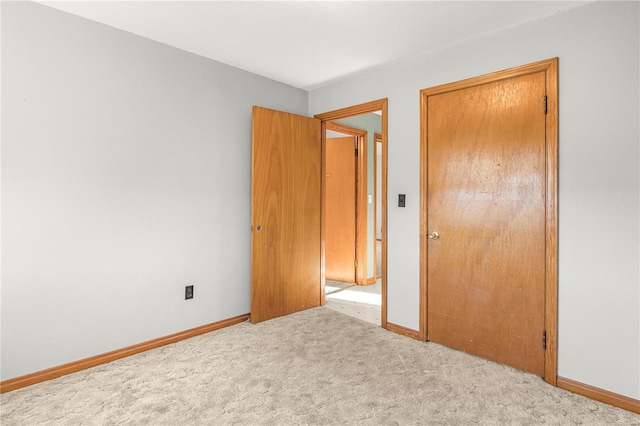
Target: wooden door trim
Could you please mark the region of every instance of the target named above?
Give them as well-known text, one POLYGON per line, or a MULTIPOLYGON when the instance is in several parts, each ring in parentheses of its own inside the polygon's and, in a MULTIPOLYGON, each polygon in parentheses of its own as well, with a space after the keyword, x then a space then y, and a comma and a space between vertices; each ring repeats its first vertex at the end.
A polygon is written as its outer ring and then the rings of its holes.
POLYGON ((428 310, 427 281, 428 248, 427 241, 427 215, 428 211, 427 198, 428 178, 427 161, 428 97, 434 95, 539 72, 545 72, 547 105, 545 136, 546 167, 545 268, 545 307, 544 316, 546 335, 546 341, 544 381, 557 386, 557 359, 558 267, 558 125, 558 58, 545 60, 455 82, 420 90, 420 302, 420 314, 419 339, 427 341, 428 310))
POLYGON ((130 346, 63 364, 10 379, 0 382, 0 394, 47 381, 120 359, 195 337, 200 335, 245 322, 250 319, 250 313, 237 316, 189 329, 169 335, 138 343, 130 346))
MULTIPOLYGON (((367 198, 367 166, 366 162, 367 156, 367 144, 368 136, 367 131, 343 125, 330 121, 325 123, 326 130, 330 130, 353 136, 357 139, 357 143, 358 155, 356 163, 356 223, 355 260, 356 264, 355 269, 355 282, 359 285, 365 285, 367 281, 366 271, 367 261, 367 216, 366 212, 367 198), (361 210, 362 206, 365 206, 364 214, 361 210)), ((323 187, 325 187, 326 174, 323 174, 323 187)), ((326 220, 325 210, 323 205, 323 214, 326 220)), ((326 147, 322 149, 326 155, 326 147)), ((322 222, 326 227, 326 221, 322 222)))
POLYGON ((558 141, 558 57, 544 61, 545 67, 547 104, 546 127, 546 244, 545 255, 546 259, 545 270, 545 325, 547 350, 545 354, 545 381, 556 386, 557 382, 557 333, 558 311, 558 167, 558 154, 559 150, 558 141))
MULTIPOLYGON (((331 121, 373 112, 378 111, 382 111, 381 119, 382 123, 383 159, 383 171, 387 171, 387 147, 388 135, 387 130, 388 102, 387 98, 377 100, 315 115, 314 117, 320 119, 323 124, 331 121)), ((387 329, 387 223, 387 184, 386 173, 383 173, 382 191, 382 287, 381 326, 387 329)), ((324 239, 322 240, 323 248, 320 256, 324 256, 324 239)), ((325 132, 323 132, 323 139, 325 136, 325 132)), ((325 236, 321 233, 322 239, 325 236)), ((323 214, 323 224, 325 219, 323 214)), ((325 174, 323 170, 323 179, 325 174)), ((325 263, 321 262, 322 266, 325 263)))
POLYGON ((562 377, 558 377, 557 382, 558 387, 583 396, 623 409, 640 414, 640 400, 629 397, 609 391, 589 385, 562 377))
POLYGON ((359 129, 330 121, 326 121, 326 130, 330 130, 354 136, 359 136, 361 137, 367 134, 366 130, 359 129))
POLYGON ((326 198, 326 128, 326 122, 321 121, 321 223, 320 236, 321 240, 320 273, 320 306, 324 306, 326 302, 325 285, 326 287, 326 273, 325 269, 326 265, 325 258, 326 219, 326 217, 324 206, 326 198))
MULTIPOLYGON (((377 144, 380 143, 382 147, 382 135, 379 133, 374 133, 374 168, 373 166, 374 177, 373 182, 374 180, 373 202, 374 208, 373 220, 374 238, 374 253, 373 257, 374 261, 373 270, 373 284, 377 281, 377 236, 377 228, 378 222, 377 217, 378 213, 377 208, 377 193, 378 187, 377 182, 378 174, 377 170, 378 166, 377 151, 377 144)), ((386 173, 382 173, 383 176, 386 173)))
POLYGON ((387 99, 381 99, 372 101, 365 103, 339 109, 315 115, 314 117, 319 119, 322 121, 331 121, 374 112, 377 111, 383 110, 383 130, 384 128, 384 109, 386 109, 387 99))

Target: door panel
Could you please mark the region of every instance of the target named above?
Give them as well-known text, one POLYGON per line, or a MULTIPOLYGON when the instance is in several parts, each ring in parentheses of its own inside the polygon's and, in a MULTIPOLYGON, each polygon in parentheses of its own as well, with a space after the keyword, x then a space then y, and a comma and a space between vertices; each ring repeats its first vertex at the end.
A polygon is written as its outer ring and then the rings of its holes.
POLYGON ((355 137, 342 137, 326 139, 326 162, 325 166, 326 174, 326 196, 325 265, 325 279, 344 282, 355 282, 356 236, 356 170, 355 137))
POLYGON ((543 104, 545 92, 545 72, 527 75, 434 95, 428 98, 427 162, 428 166, 427 225, 429 232, 437 231, 440 239, 429 239, 428 246, 427 279, 428 287, 428 339, 461 350, 540 375, 544 375, 544 351, 542 345, 542 334, 544 327, 545 235, 545 120, 543 104))
POLYGON ((320 302, 321 216, 321 125, 320 120, 258 107, 253 108, 252 148, 252 254, 251 321, 255 323, 317 306, 320 302))

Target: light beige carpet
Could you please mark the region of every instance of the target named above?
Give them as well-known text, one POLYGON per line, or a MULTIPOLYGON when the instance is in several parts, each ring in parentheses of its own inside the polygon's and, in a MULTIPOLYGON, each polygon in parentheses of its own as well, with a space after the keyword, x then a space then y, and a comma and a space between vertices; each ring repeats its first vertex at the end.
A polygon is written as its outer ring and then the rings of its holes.
POLYGON ((45 424, 92 425, 146 424, 151 425, 220 425, 233 424, 256 425, 341 424, 368 425, 533 425, 640 425, 640 416, 587 399, 545 384, 540 378, 431 343, 418 342, 324 308, 318 308, 256 325, 245 323, 40 384, 2 395, 0 423, 4 426, 45 424))

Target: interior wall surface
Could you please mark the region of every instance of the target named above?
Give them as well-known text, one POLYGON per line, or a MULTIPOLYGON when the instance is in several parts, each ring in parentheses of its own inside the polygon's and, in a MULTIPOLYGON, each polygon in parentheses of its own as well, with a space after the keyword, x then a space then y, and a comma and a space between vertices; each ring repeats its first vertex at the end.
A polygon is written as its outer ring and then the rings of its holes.
POLYGON ((478 38, 311 91, 309 113, 315 114, 386 97, 388 103, 388 321, 416 330, 419 326, 419 157, 420 143, 419 90, 553 57, 559 57, 559 303, 558 372, 560 376, 636 399, 640 398, 639 138, 639 4, 635 2, 607 2, 590 3, 556 15, 478 38), (392 203, 398 193, 406 193, 406 208, 398 208, 392 203))
POLYGON ((251 113, 253 104, 307 116, 309 95, 304 91, 122 31, 31 2, 2 2, 2 169, 1 376, 4 380, 250 312, 251 113), (194 285, 194 299, 185 301, 185 285, 194 285))

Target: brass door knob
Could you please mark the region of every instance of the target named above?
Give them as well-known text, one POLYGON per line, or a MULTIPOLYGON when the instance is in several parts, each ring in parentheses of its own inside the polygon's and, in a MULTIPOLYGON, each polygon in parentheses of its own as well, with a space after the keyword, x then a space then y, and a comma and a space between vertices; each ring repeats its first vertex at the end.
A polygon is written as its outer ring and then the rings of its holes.
POLYGON ((439 239, 439 233, 435 231, 430 233, 429 232, 428 237, 430 239, 435 240, 439 239))

